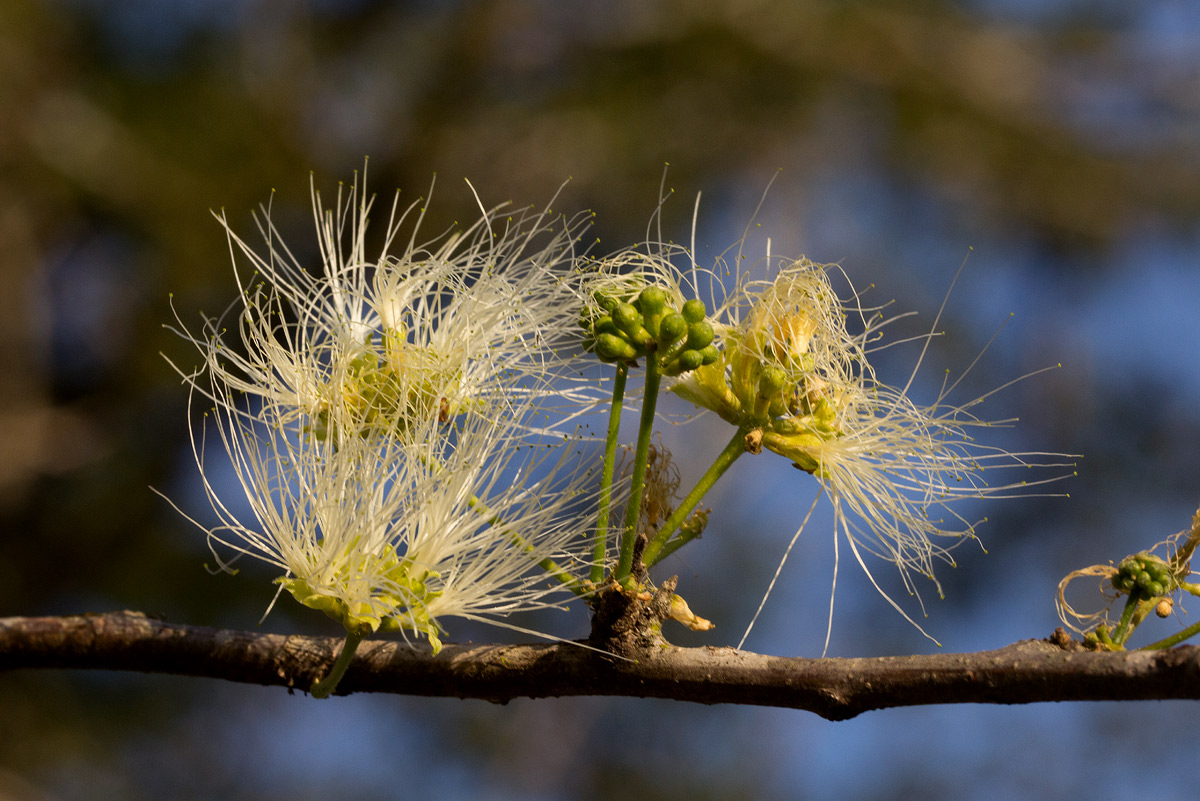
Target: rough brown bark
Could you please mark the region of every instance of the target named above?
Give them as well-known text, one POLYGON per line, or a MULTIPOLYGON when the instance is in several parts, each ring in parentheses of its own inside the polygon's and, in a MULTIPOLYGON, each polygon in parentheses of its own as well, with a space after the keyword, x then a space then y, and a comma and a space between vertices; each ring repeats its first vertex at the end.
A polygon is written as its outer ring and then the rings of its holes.
MULTIPOLYGON (((734 703, 805 709, 829 719, 847 719, 872 709, 942 703, 1026 703, 1050 701, 1200 698, 1200 647, 1186 646, 1160 652, 1090 652, 1060 636, 1050 641, 1024 641, 990 652, 901 657, 816 659, 772 657, 725 648, 680 648, 663 644, 626 661, 569 644, 499 645, 447 645, 436 658, 425 648, 381 640, 363 643, 337 693, 379 692, 481 699, 503 703, 513 698, 594 695, 668 698, 707 704, 734 703)), ((165 623, 133 612, 60 617, 17 617, 0 619, 0 670, 31 668, 105 669, 177 674, 307 689, 332 661, 342 642, 335 638, 272 635, 165 623)))

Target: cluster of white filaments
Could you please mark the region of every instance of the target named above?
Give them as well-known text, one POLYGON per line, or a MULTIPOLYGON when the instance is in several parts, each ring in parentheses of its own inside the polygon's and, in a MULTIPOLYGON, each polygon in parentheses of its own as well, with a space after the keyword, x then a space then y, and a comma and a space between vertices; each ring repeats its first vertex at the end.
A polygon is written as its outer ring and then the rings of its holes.
MULTIPOLYGON (((384 240, 376 257, 367 255, 367 221, 374 202, 355 184, 344 198, 340 186, 334 209, 326 209, 314 189, 313 204, 323 268, 316 276, 306 271, 285 245, 267 210, 257 222, 268 247, 264 255, 233 232, 223 213, 218 218, 227 231, 233 257, 243 256, 253 268, 254 287, 246 287, 239 274, 243 308, 237 323, 245 354, 218 341, 205 349, 209 369, 233 390, 279 400, 281 407, 312 418, 340 414, 333 406, 343 406, 351 419, 367 425, 407 408, 420 413, 443 400, 432 397, 434 386, 445 393, 452 413, 489 392, 511 393, 527 376, 551 373, 561 331, 569 330, 572 312, 561 265, 571 263, 585 217, 565 222, 548 211, 489 209, 473 224, 423 243, 416 242, 426 212, 420 201, 401 209, 398 194, 391 207, 384 240), (413 217, 409 239, 397 243, 407 221, 413 217)), ((214 326, 207 339, 221 336, 214 326)))
MULTIPOLYGON (((951 548, 975 538, 975 525, 961 502, 1026 494, 1039 480, 989 483, 992 469, 1045 466, 1041 454, 1013 453, 975 443, 972 431, 1003 422, 982 420, 971 410, 987 396, 959 405, 949 399, 961 380, 945 384, 930 404, 909 395, 937 326, 915 340, 922 349, 907 383, 899 387, 879 380, 868 360, 892 318, 834 290, 839 268, 766 256, 767 279, 742 266, 744 236, 731 260, 700 269, 690 248, 653 241, 600 260, 584 260, 577 249, 588 216, 565 219, 546 209, 481 208, 479 220, 421 243, 424 205, 392 203, 380 246, 368 250, 368 217, 374 202, 356 181, 327 209, 314 188, 312 195, 322 269, 310 273, 284 244, 267 208, 256 221, 267 247, 261 251, 238 236, 221 213, 242 294, 221 320, 207 320, 200 335, 179 331, 201 351, 204 365, 184 379, 214 407, 213 425, 193 429, 193 452, 220 525, 206 528, 214 555, 225 570, 241 555, 263 560, 282 572, 276 581, 299 602, 339 620, 351 641, 384 629, 418 636, 439 650, 445 616, 495 621, 512 612, 551 607, 594 590, 605 568, 604 536, 612 510, 633 504, 630 483, 649 483, 647 565, 700 534, 706 513, 695 504, 739 454, 771 450, 816 478, 834 508, 835 543, 844 540, 877 590, 864 556, 870 553, 898 566, 905 589, 917 595, 916 574, 933 580, 936 562, 952 563, 951 548), (658 381, 666 375, 671 391, 736 428, 729 445, 677 510, 650 478, 611 477, 626 377, 639 363, 646 368, 637 474, 645 465, 658 381), (618 367, 603 479, 590 472, 569 430, 600 404, 592 355, 618 367), (206 470, 205 436, 215 427, 249 507, 222 497, 215 471, 206 470)), ((633 552, 623 541, 619 570, 635 570, 633 552)), ((617 536, 633 534, 636 522, 626 521, 617 536)))
POLYGON ((946 384, 931 404, 917 403, 909 394, 933 333, 918 338, 922 352, 904 387, 880 382, 868 359, 892 318, 862 306, 855 292, 847 302, 834 291, 829 274, 841 269, 800 260, 766 259, 766 279, 753 278, 758 268, 729 267, 720 258, 711 270, 696 266, 690 250, 652 241, 636 258, 625 256, 619 266, 627 271, 606 280, 624 285, 661 285, 678 294, 707 295, 713 307, 710 316, 721 356, 717 361, 681 375, 669 389, 697 406, 712 411, 744 433, 747 451, 772 450, 815 477, 832 502, 837 538, 844 539, 872 583, 903 616, 913 621, 874 579, 863 556, 870 553, 898 566, 906 591, 919 597, 913 574, 930 579, 942 594, 933 570, 938 560, 953 565, 952 548, 974 538, 977 524, 957 509, 965 502, 1025 493, 1041 479, 989 483, 983 474, 997 468, 1027 468, 1046 454, 1012 453, 976 443, 970 431, 1012 422, 982 420, 969 411, 985 398, 958 405, 948 399, 958 383, 946 384), (682 259, 692 266, 681 270, 675 263, 682 259))
MULTIPOLYGON (((556 380, 553 394, 545 386, 561 372, 556 339, 575 313, 563 278, 582 226, 549 212, 486 210, 475 224, 425 243, 416 242, 425 208, 393 204, 381 250, 371 257, 365 240, 371 203, 357 182, 328 210, 312 192, 324 270, 307 273, 283 244, 267 209, 258 224, 268 247, 262 254, 227 228, 233 256, 246 258, 254 270, 253 287, 240 278, 241 302, 234 310, 237 338, 228 337, 221 321, 207 321, 202 337, 187 335, 204 355, 204 367, 186 377, 194 390, 214 402, 219 434, 251 509, 249 520, 223 499, 206 465, 203 431, 192 439, 206 490, 222 523, 208 530, 211 544, 268 562, 284 572, 278 582, 303 604, 324 611, 357 635, 396 629, 425 636, 438 649, 441 616, 492 619, 517 611, 562 605, 570 575, 553 560, 570 564, 583 532, 580 498, 596 490, 573 448, 548 449, 552 426, 551 399, 565 390, 556 380), (410 236, 397 247, 405 222, 412 222, 410 236)), ((232 562, 213 549, 223 568, 232 562)))
MULTIPOLYGON (((408 429, 409 437, 347 437, 338 445, 315 437, 298 426, 269 429, 263 411, 247 415, 230 400, 217 406, 223 419, 217 427, 252 510, 252 519, 243 523, 223 502, 205 472, 205 489, 226 522, 210 531, 210 543, 265 560, 285 573, 279 582, 303 604, 325 612, 353 631, 397 630, 423 634, 438 648, 441 616, 483 618, 562 604, 561 587, 536 564, 546 559, 570 562, 572 546, 580 539, 579 521, 571 509, 593 492, 595 483, 573 451, 523 445, 501 415, 464 414, 447 424, 434 418, 408 429)), ((204 473, 202 442, 195 449, 204 473)), ((231 562, 214 549, 223 566, 231 562)), ((523 411, 510 405, 505 414, 523 411)))

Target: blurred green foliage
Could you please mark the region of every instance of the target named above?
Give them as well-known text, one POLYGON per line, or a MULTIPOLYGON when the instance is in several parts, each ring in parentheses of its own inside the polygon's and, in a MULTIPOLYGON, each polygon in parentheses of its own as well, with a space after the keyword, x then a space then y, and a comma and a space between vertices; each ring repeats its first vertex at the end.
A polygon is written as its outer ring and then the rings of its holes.
MULTIPOLYGON (((224 208, 249 237, 251 210, 277 190, 273 216, 300 254, 312 253, 307 179, 328 190, 369 157, 372 188, 416 198, 438 174, 430 231, 474 214, 467 176, 486 202, 543 203, 570 177, 557 206, 596 209, 600 247, 629 245, 643 234, 668 161, 675 236, 686 236, 695 191, 717 196, 717 208, 748 210, 778 167, 784 170, 779 201, 797 222, 819 205, 830 176, 868 174, 883 185, 944 205, 962 235, 1025 243, 1056 271, 1098 279, 1132 232, 1193 236, 1200 203, 1195 67, 1156 45, 1150 10, 1135 4, 1076 3, 1025 18, 1000 4, 811 0, 625 0, 609 3, 497 0, 446 2, 197 3, 5 0, 0 6, 0 361, 0 615, 136 609, 190 622, 247 626, 265 606, 265 583, 207 575, 203 538, 145 487, 187 497, 186 394, 159 352, 187 366, 195 356, 160 326, 171 319, 168 294, 185 321, 221 311, 233 296, 227 244, 208 210, 224 208)), ((213 771, 131 758, 150 738, 196 750, 202 760, 229 759, 227 731, 202 749, 184 727, 221 725, 201 713, 207 703, 231 704, 248 726, 260 694, 159 678, 7 674, 0 683, 0 761, 61 798, 317 798, 287 781, 233 781, 263 768, 241 763, 213 771)), ((614 744, 630 726, 724 726, 743 734, 759 725, 748 713, 589 704, 501 710, 388 700, 381 709, 441 720, 430 741, 466 753, 457 769, 505 797, 600 798, 618 772, 622 787, 658 798, 764 797, 784 779, 731 744, 725 758, 699 757, 700 735, 637 752, 614 744), (519 732, 577 732, 552 766, 507 752, 519 732), (731 780, 739 754, 759 768, 752 778, 731 780), (598 722, 563 721, 567 709, 587 710, 598 722), (554 767, 562 783, 522 783, 554 767), (691 764, 688 771, 663 773, 662 764, 691 764)), ((1077 437, 1052 448, 1102 452, 1093 464, 1100 487, 1153 479, 1129 476, 1130 462, 1148 453, 1177 458, 1156 468, 1175 477, 1195 464, 1170 443, 1198 430, 1196 404, 1155 413, 1152 399, 1090 397, 1080 420, 1078 386, 1105 387, 1098 365, 1084 366, 1027 400, 1077 437)), ((899 248, 920 238, 901 217, 883 229, 899 248)), ((1014 527, 1065 514, 1033 504, 1014 527)), ((276 630, 294 626, 282 604, 270 621, 276 630)), ((1103 506, 1080 510, 1081 525, 1105 518, 1103 506)), ((363 785, 357 797, 387 797, 387 791, 363 785)), ((41 798, 19 787, 3 797, 41 798)))

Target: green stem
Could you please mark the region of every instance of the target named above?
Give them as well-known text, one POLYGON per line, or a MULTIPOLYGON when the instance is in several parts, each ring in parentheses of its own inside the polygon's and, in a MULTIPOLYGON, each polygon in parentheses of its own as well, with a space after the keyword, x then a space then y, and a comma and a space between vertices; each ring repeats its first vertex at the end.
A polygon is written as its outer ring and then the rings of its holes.
POLYGON ((1131 629, 1131 623, 1138 604, 1140 592, 1138 588, 1134 588, 1134 591, 1130 594, 1128 598, 1117 628, 1111 635, 1112 641, 1117 645, 1122 647, 1132 632, 1131 629))
POLYGON ((643 554, 643 561, 647 567, 652 566, 699 534, 685 534, 668 544, 668 540, 682 524, 716 482, 745 451, 745 431, 739 428, 712 464, 689 493, 665 522, 654 538, 647 546, 643 554))
POLYGON ((645 566, 650 567, 662 561, 681 547, 700 535, 696 535, 682 535, 664 545, 652 555, 652 560, 645 566))
POLYGON ((1151 644, 1144 646, 1141 650, 1156 650, 1170 648, 1184 641, 1200 632, 1200 622, 1197 622, 1175 634, 1151 644))
POLYGON ((613 389, 613 396, 608 425, 601 483, 597 524, 596 528, 590 579, 595 585, 603 580, 609 517, 611 506, 611 495, 615 466, 621 413, 623 409, 623 400, 629 368, 625 362, 619 362, 617 368, 613 389))
POLYGON ((661 376, 655 355, 651 352, 646 359, 646 374, 643 401, 630 496, 625 517, 618 566, 613 576, 614 580, 621 581, 631 574, 644 485, 644 480, 661 376))
POLYGON ((334 690, 346 671, 358 646, 364 638, 364 634, 357 634, 353 632, 348 632, 345 642, 337 659, 327 675, 313 684, 310 690, 311 695, 315 698, 327 698, 334 690))
POLYGON ((1132 634, 1132 630, 1139 626, 1153 610, 1157 603, 1157 598, 1152 597, 1150 598, 1143 598, 1139 603, 1132 619, 1130 634, 1132 634))

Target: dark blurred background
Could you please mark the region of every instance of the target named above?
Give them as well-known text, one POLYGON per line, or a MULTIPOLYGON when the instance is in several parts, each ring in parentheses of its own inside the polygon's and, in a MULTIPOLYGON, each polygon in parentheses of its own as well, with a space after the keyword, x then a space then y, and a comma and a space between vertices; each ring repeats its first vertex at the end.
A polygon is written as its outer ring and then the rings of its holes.
MULTIPOLYGON (((197 355, 163 327, 175 309, 192 326, 235 298, 226 239, 208 211, 225 207, 236 229, 252 239, 251 210, 275 189, 274 216, 300 255, 315 256, 307 180, 331 193, 370 157, 370 188, 415 200, 438 174, 430 231, 476 214, 466 177, 486 202, 545 203, 569 176, 556 209, 594 209, 600 251, 642 239, 669 161, 663 236, 688 241, 695 193, 703 191, 696 245, 702 263, 739 237, 772 176, 754 247, 841 264, 868 299, 921 314, 896 326, 898 335, 927 331, 961 261, 968 259, 915 392, 932 398, 945 371, 962 372, 1012 312, 1016 315, 961 386, 962 402, 1045 365, 1064 365, 989 398, 986 416, 1022 420, 989 440, 1014 450, 1084 453, 1063 497, 988 503, 982 550, 962 548, 957 570, 942 570, 946 601, 926 586, 924 627, 951 651, 990 648, 1053 631, 1056 582, 1074 568, 1119 559, 1184 527, 1200 499, 1200 7, 1193 3, 1056 0, 471 2, 1 0, 0 5, 0 560, 0 616, 137 609, 176 621, 253 628, 272 597, 269 570, 210 576, 204 537, 147 487, 154 486, 206 520, 187 441, 186 391, 159 352, 187 367, 197 355)), ((600 698, 508 704, 359 696, 322 702, 276 690, 156 676, 31 672, 0 675, 0 799, 512 799, 937 798, 1185 796, 1194 785, 1194 703, 1161 703, 928 708, 880 712, 835 725, 798 712, 600 698)), ((736 645, 816 487, 769 454, 740 462, 708 501, 715 511, 706 536, 667 565, 694 609, 718 624, 711 634, 673 633, 676 643, 736 645)), ((829 516, 818 513, 800 540, 746 648, 781 655, 818 655, 823 646, 833 555, 829 516)), ((886 606, 843 549, 830 655, 923 653, 937 648, 886 606)), ((719 420, 664 431, 689 482, 728 437, 719 420)), ((261 628, 336 634, 320 617, 282 602, 261 628)), ((903 384, 918 354, 910 347, 881 353, 881 377, 903 384)), ((451 625, 451 639, 507 639, 505 632, 451 625)), ((583 636, 587 619, 582 613, 554 618, 562 636, 583 636)), ((873 564, 883 586, 900 589, 888 565, 873 564)), ((1145 642, 1181 625, 1151 621, 1145 642)))

